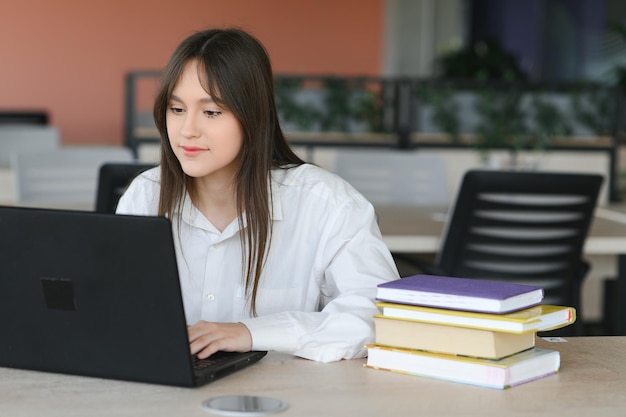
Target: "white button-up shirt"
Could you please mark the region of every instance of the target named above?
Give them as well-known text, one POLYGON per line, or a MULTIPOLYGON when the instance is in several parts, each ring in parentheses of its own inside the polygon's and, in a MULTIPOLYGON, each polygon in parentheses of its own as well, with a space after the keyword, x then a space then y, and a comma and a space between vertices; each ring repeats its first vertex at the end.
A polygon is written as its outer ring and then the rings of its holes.
MULTIPOLYGON (((295 168, 274 170, 272 174, 272 235, 270 248, 258 289, 256 304, 257 317, 251 317, 249 303, 243 281, 242 251, 239 233, 240 229, 237 218, 220 233, 193 204, 187 194, 183 205, 181 221, 172 218, 174 240, 187 323, 192 324, 200 320, 219 322, 243 322, 252 334, 253 349, 281 351, 320 361, 331 361, 366 356, 364 345, 374 341, 373 315, 379 312, 374 301, 377 284, 399 278, 395 264, 380 234, 373 206, 349 184, 337 176, 313 165, 306 164, 295 168)), ((117 214, 157 215, 161 169, 155 168, 145 172, 135 179, 119 202, 117 214)))

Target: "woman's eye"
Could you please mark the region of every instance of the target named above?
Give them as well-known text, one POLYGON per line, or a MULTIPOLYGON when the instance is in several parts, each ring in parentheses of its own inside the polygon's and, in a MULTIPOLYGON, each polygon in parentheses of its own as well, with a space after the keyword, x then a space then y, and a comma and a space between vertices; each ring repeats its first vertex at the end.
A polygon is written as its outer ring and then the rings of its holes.
POLYGON ((204 113, 210 118, 219 116, 221 113, 220 111, 208 110, 207 109, 204 113))
POLYGON ((171 106, 170 109, 171 112, 175 114, 179 114, 184 112, 184 110, 183 109, 179 107, 171 106))

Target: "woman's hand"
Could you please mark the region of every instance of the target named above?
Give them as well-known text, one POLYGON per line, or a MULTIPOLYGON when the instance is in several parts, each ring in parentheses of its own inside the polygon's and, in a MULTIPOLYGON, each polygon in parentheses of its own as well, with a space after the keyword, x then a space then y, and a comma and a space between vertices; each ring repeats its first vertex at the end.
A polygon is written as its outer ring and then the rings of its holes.
POLYGON ((188 327, 188 331, 191 354, 197 354, 199 359, 204 359, 218 351, 244 352, 252 350, 252 337, 247 327, 241 323, 221 323, 213 322, 200 321, 188 327))

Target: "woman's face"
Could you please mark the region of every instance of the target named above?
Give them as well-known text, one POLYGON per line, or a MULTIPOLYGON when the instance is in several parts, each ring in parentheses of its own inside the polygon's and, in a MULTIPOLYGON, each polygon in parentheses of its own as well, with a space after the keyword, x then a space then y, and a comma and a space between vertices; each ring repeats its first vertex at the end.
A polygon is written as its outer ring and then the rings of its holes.
POLYGON ((238 163, 237 159, 243 143, 243 135, 241 126, 234 114, 227 109, 219 107, 201 85, 198 68, 198 61, 192 60, 186 64, 172 92, 168 107, 166 118, 167 131, 171 147, 186 174, 194 178, 200 178, 208 180, 212 178, 222 178, 232 179, 236 173, 238 163))

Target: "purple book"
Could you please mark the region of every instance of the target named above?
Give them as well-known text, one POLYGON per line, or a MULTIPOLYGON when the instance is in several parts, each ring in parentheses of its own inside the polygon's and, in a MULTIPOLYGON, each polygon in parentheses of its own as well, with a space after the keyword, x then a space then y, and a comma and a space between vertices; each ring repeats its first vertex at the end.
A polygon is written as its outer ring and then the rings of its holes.
POLYGON ((448 309, 502 314, 533 306, 541 303, 543 299, 543 291, 542 287, 490 280, 448 277, 427 275, 416 275, 378 285, 377 300, 401 304, 406 304, 448 309))

